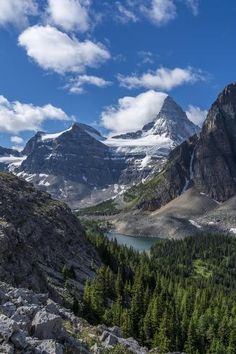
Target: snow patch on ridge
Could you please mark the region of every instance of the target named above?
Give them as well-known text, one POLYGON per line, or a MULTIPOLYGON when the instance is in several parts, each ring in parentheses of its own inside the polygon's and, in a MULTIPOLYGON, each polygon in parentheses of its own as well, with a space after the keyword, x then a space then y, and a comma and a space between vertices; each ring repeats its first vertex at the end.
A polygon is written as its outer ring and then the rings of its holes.
POLYGON ((64 131, 58 133, 48 134, 44 134, 41 136, 41 140, 44 141, 49 140, 53 140, 57 138, 63 134, 71 130, 72 128, 71 126, 70 128, 64 131))
POLYGON ((202 226, 197 223, 197 222, 193 220, 189 220, 190 223, 195 227, 199 229, 203 228, 202 227, 202 226))

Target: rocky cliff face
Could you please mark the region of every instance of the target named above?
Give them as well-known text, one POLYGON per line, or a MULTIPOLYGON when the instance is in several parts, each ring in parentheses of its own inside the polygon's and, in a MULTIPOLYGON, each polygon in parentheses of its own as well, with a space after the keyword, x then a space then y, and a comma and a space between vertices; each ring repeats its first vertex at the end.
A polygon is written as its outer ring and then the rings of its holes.
POLYGON ((48 194, 38 191, 30 184, 10 174, 0 173, 0 281, 6 281, 11 285, 28 287, 37 291, 42 291, 49 292, 53 298, 59 301, 70 301, 69 293, 65 287, 65 273, 63 276, 63 268, 70 275, 68 279, 68 286, 73 290, 69 291, 78 295, 86 278, 93 275, 93 271, 91 268, 91 260, 94 259, 95 263, 99 261, 96 255, 84 235, 83 230, 78 220, 66 205, 58 201, 54 201, 48 194))
POLYGON ((231 84, 224 89, 210 109, 208 116, 199 135, 195 135, 184 142, 170 153, 167 164, 161 173, 145 184, 133 188, 128 194, 131 199, 135 199, 136 205, 140 208, 154 210, 167 203, 171 200, 178 196, 192 186, 201 192, 220 202, 225 201, 236 194, 236 84, 231 84))
POLYGON ((74 124, 71 129, 59 134, 51 134, 39 133, 27 145, 24 153, 29 152, 27 159, 22 164, 20 170, 30 174, 44 173, 49 175, 62 176, 64 179, 80 183, 86 183, 95 187, 103 186, 114 183, 117 179, 119 175, 119 165, 114 164, 109 152, 109 148, 96 139, 85 130, 83 125, 78 124, 74 124))
POLYGON ((198 189, 206 193, 216 200, 220 202, 224 201, 235 195, 236 191, 236 84, 231 84, 225 88, 211 108, 206 121, 204 125, 196 146, 195 151, 193 166, 194 173, 193 178, 194 183, 198 189))
POLYGON ((37 185, 42 189, 48 191, 55 197, 73 203, 74 200, 79 200, 88 195, 94 190, 101 189, 118 182, 121 171, 124 167, 124 162, 122 158, 114 158, 108 147, 100 141, 102 137, 96 130, 83 124, 74 124, 70 130, 57 134, 47 134, 40 132, 35 135, 27 144, 23 152, 27 157, 15 172, 19 176, 23 177, 37 185))

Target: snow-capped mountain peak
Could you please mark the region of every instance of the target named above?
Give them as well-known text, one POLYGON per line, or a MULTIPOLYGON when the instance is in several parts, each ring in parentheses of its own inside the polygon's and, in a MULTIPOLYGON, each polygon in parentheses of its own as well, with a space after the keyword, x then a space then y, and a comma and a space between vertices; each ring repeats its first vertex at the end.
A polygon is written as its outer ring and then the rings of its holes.
POLYGON ((199 128, 193 123, 189 120, 186 114, 178 104, 169 96, 167 96, 160 111, 154 121, 151 122, 144 126, 142 130, 147 134, 152 135, 163 135, 170 138, 176 144, 178 144, 190 136, 194 134, 199 131, 199 128))
POLYGON ((104 144, 117 148, 124 153, 131 154, 136 154, 144 153, 147 155, 166 155, 171 149, 199 131, 198 127, 188 119, 186 114, 178 104, 168 95, 163 101, 163 104, 155 119, 145 125, 142 129, 135 132, 132 132, 115 136, 106 140, 104 144))

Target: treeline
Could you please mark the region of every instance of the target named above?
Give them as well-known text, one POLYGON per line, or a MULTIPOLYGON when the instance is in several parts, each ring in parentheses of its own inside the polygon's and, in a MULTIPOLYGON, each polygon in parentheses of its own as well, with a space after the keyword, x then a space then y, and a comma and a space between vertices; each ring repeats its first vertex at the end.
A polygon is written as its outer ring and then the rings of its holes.
POLYGON ((204 235, 179 241, 162 241, 152 248, 150 255, 139 253, 110 241, 99 232, 99 228, 90 224, 87 228, 88 237, 96 247, 104 263, 98 271, 95 280, 87 282, 84 292, 82 309, 83 315, 91 322, 96 324, 104 322, 108 325, 119 325, 127 336, 132 336, 150 348, 158 347, 161 353, 172 351, 184 351, 188 354, 236 354, 236 346, 236 239, 230 237, 217 235, 204 235))

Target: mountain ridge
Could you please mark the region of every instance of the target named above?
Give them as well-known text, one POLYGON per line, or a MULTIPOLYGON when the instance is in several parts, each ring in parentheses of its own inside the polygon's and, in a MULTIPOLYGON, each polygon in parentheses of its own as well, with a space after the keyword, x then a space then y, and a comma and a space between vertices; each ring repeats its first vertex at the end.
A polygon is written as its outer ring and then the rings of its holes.
POLYGON ((152 122, 149 129, 145 125, 142 131, 142 136, 136 139, 105 138, 94 128, 82 123, 74 123, 72 127, 62 132, 54 133, 37 132, 27 143, 18 159, 1 165, 3 170, 8 170, 34 184, 42 190, 47 191, 54 197, 66 201, 71 207, 76 208, 86 204, 91 205, 124 192, 131 185, 150 178, 155 173, 160 171, 170 150, 198 129, 187 117, 185 112, 167 95, 158 114, 152 122))

